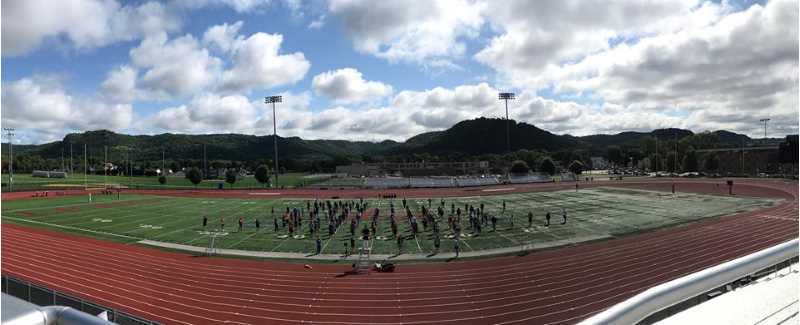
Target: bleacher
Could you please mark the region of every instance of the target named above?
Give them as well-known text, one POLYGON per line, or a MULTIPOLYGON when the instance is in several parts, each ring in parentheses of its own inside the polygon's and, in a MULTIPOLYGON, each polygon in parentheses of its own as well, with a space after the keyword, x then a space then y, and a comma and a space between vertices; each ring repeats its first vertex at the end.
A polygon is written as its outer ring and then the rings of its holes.
POLYGON ((552 182, 552 177, 546 174, 534 173, 535 174, 523 175, 513 175, 509 177, 509 182, 513 184, 538 183, 547 182, 552 182))
POLYGON ((455 181, 457 186, 462 187, 482 186, 495 185, 500 183, 496 177, 469 177, 467 178, 456 178, 455 181))
POLYGON ((364 186, 368 188, 384 189, 391 188, 405 188, 409 187, 409 178, 392 178, 374 177, 370 177, 365 180, 364 186))
POLYGON ((365 185, 365 180, 361 178, 345 177, 339 178, 335 177, 315 184, 314 183, 314 187, 334 188, 339 187, 361 187, 365 185))
POLYGON ((414 177, 409 179, 410 187, 415 188, 435 188, 450 187, 454 187, 455 185, 453 178, 449 177, 424 178, 420 177, 414 177))

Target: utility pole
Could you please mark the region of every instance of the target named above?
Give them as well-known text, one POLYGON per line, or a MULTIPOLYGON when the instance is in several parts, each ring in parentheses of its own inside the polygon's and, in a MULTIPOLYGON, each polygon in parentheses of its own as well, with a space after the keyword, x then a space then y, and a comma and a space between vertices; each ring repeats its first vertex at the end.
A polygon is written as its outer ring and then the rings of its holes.
POLYGON ((279 173, 278 158, 277 135, 276 120, 276 103, 282 102, 282 96, 278 95, 279 96, 271 96, 265 97, 265 104, 272 103, 273 113, 273 131, 274 163, 274 169, 275 181, 273 187, 278 187, 278 177, 279 173))
POLYGON ((9 191, 13 191, 13 143, 12 139, 15 134, 14 133, 15 129, 13 128, 5 128, 2 130, 6 131, 6 134, 9 139, 9 191))
POLYGON ((65 170, 64 152, 65 151, 63 146, 62 144, 61 153, 61 171, 64 172, 65 170))
POLYGON ((677 173, 677 160, 678 150, 677 135, 675 131, 673 131, 675 146, 674 156, 673 163, 673 172, 676 173, 677 173))
POLYGON ((761 120, 759 121, 764 123, 764 137, 766 143, 767 135, 767 122, 771 120, 772 119, 766 118, 762 119, 759 119, 761 120))
POLYGON ((206 145, 204 142, 203 147, 203 169, 204 177, 202 177, 208 179, 208 172, 206 158, 206 145))
POLYGON ((165 152, 163 148, 162 149, 162 175, 166 176, 165 171, 165 152))
POLYGON ((88 144, 84 143, 84 178, 85 190, 89 189, 88 188, 88 181, 87 177, 88 171, 88 165, 87 160, 88 162, 87 155, 87 145, 88 144))
POLYGON ((744 141, 742 138, 741 142, 741 146, 740 163, 740 174, 744 175, 744 141))
POLYGON ((127 147, 127 169, 129 183, 128 187, 131 188, 132 186, 132 170, 130 154, 132 149, 131 147, 127 147))
POLYGON ((657 136, 655 137, 656 143, 655 149, 656 153, 656 156, 655 154, 656 160, 656 173, 658 173, 659 162, 660 158, 660 154, 658 148, 658 138, 657 136))

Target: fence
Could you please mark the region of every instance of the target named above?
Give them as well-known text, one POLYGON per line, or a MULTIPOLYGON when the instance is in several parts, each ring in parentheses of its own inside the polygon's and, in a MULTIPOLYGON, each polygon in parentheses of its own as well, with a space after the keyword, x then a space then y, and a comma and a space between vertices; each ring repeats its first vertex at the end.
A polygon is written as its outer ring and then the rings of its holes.
POLYGON ((123 325, 151 325, 160 323, 148 320, 120 311, 84 300, 67 294, 16 278, 3 275, 0 278, 0 284, 2 287, 2 292, 40 306, 51 306, 56 305, 70 307, 83 312, 93 315, 97 315, 106 310, 108 315, 108 320, 123 325))
POLYGON ((636 324, 658 312, 685 301, 697 295, 738 280, 748 276, 759 274, 766 269, 776 268, 777 265, 798 257, 798 239, 789 241, 737 259, 658 285, 647 290, 581 322, 580 325, 604 324, 608 325, 621 324, 636 324))

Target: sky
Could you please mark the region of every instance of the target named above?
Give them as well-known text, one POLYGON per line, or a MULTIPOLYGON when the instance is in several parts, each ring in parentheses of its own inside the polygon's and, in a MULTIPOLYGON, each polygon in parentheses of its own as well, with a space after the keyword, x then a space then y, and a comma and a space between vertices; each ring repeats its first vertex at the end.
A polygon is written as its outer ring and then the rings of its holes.
POLYGON ((264 103, 264 96, 281 95, 283 100, 276 105, 278 135, 309 139, 402 140, 423 132, 445 129, 466 118, 505 116, 504 103, 497 99, 497 92, 516 92, 516 99, 508 103, 510 117, 558 134, 584 135, 674 127, 700 132, 724 129, 762 138, 761 118, 769 118, 768 136, 775 137, 798 133, 798 0, 747 1, 643 0, 619 1, 591 0, 536 1, 444 0, 419 1, 319 0, 184 0, 148 1, 85 0, 2 1, 1 127, 15 129, 14 143, 41 143, 59 140, 67 133, 103 129, 132 134, 187 133, 238 133, 262 135, 272 134, 272 106, 264 103))

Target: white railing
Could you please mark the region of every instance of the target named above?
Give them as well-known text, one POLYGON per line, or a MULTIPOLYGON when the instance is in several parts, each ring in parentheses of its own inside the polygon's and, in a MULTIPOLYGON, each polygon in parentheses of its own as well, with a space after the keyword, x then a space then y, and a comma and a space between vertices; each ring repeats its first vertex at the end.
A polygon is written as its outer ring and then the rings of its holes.
POLYGON ((798 239, 789 241, 737 259, 658 285, 645 291, 583 321, 579 324, 583 325, 606 324, 610 325, 623 324, 636 324, 654 313, 698 295, 742 278, 790 259, 798 256, 798 239))

